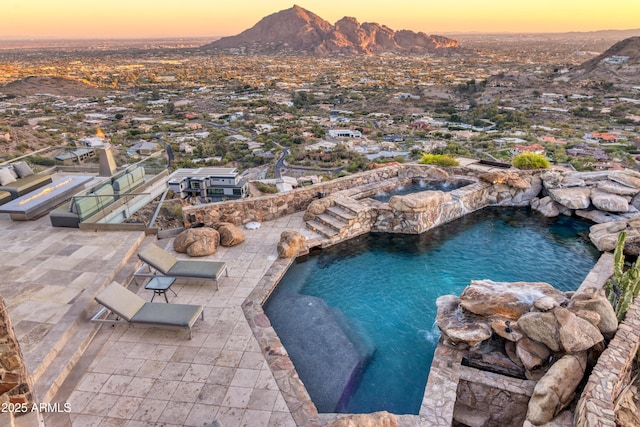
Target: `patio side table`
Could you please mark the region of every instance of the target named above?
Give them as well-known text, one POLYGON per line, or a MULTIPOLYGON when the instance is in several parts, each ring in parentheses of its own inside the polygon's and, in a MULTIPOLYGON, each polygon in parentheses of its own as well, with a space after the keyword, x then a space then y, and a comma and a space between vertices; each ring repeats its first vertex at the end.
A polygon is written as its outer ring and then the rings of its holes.
POLYGON ((145 289, 152 290, 154 291, 151 301, 152 302, 156 295, 164 295, 165 300, 168 304, 168 299, 166 293, 167 290, 171 290, 176 297, 178 295, 170 288, 176 279, 175 277, 163 276, 155 276, 145 285, 145 289))

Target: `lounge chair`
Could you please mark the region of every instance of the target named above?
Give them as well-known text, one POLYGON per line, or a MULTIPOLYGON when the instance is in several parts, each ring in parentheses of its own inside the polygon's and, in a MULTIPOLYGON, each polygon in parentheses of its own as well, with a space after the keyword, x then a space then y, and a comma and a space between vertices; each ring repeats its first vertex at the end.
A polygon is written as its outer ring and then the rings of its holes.
POLYGON ((189 339, 192 339, 192 326, 200 316, 204 320, 203 305, 154 303, 146 302, 140 297, 122 286, 116 282, 112 282, 95 297, 96 301, 104 307, 90 320, 97 322, 119 323, 121 319, 129 323, 172 328, 185 328, 189 330, 189 339), (108 319, 109 311, 117 317, 114 319, 108 319))
POLYGON ((139 251, 138 256, 143 262, 143 265, 135 272, 134 276, 139 277, 152 277, 159 274, 166 276, 189 278, 211 279, 214 283, 217 291, 218 287, 218 279, 224 274, 228 276, 227 266, 225 262, 185 260, 179 260, 171 254, 162 249, 154 244, 150 244, 139 251), (142 272, 147 269, 147 273, 142 272))

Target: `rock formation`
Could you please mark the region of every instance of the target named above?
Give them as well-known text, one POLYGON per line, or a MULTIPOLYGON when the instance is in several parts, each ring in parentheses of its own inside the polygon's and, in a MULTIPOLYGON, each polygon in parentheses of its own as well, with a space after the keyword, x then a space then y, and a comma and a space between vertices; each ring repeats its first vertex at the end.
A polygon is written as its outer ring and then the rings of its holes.
POLYGON ((229 247, 237 245, 244 242, 245 238, 244 234, 238 227, 231 223, 221 223, 217 226, 217 230, 220 235, 220 245, 224 247, 229 247))
POLYGON ((193 257, 199 257, 214 254, 218 248, 220 240, 220 234, 214 229, 207 227, 203 227, 199 228, 194 228, 185 230, 178 235, 174 240, 173 244, 175 252, 185 253, 193 257))
POLYGON ((428 35, 421 32, 416 33, 409 30, 395 31, 384 25, 376 23, 359 23, 354 17, 344 17, 333 25, 315 14, 298 6, 293 7, 265 17, 252 27, 235 36, 226 37, 204 46, 204 50, 219 49, 246 49, 254 52, 273 53, 285 51, 324 54, 344 53, 349 54, 374 54, 388 52, 415 54, 431 53, 459 49, 457 41, 441 36, 428 35))
MULTIPOLYGON (((588 359, 602 351, 604 339, 613 337, 618 325, 614 311, 601 289, 588 288, 579 292, 564 293, 545 283, 514 282, 508 283, 474 279, 459 297, 448 295, 438 298, 436 322, 442 333, 443 343, 472 354, 494 353, 503 349, 504 359, 510 359, 516 369, 522 369, 528 379, 538 380, 528 407, 527 420, 534 425, 541 425, 550 421, 572 401, 577 387, 584 375, 588 359), (496 344, 496 340, 502 340, 502 345, 496 344)), ((500 371, 509 363, 502 362, 495 370, 500 371)))
POLYGON ((345 416, 329 424, 327 427, 396 427, 398 423, 397 417, 393 414, 383 411, 381 412, 377 412, 370 414, 358 414, 345 416))
POLYGON ((305 247, 306 238, 300 233, 296 231, 282 231, 280 241, 277 246, 277 251, 280 258, 289 258, 297 256, 300 250, 305 247))

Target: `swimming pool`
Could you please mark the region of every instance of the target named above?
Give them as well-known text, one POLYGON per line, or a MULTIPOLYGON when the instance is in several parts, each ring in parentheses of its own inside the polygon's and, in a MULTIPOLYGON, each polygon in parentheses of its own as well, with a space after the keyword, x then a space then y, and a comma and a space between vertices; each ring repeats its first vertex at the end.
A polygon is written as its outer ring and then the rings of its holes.
POLYGON ((459 294, 472 279, 491 279, 497 281, 545 281, 562 290, 576 289, 596 262, 599 253, 584 236, 591 224, 565 217, 550 220, 523 209, 491 209, 482 210, 417 236, 372 234, 353 239, 311 255, 291 266, 270 297, 264 308, 319 411, 357 413, 385 410, 399 414, 418 414, 439 332, 435 326, 435 298, 447 294, 459 294), (348 368, 343 370, 342 362, 348 363, 348 368))

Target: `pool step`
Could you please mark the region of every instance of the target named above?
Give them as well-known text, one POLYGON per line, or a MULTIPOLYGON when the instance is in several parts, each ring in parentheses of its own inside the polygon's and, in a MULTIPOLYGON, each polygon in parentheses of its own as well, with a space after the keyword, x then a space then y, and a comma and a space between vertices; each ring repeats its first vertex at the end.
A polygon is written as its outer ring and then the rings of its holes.
POLYGON ((361 203, 355 200, 348 198, 335 198, 335 205, 328 209, 339 209, 352 216, 355 218, 364 208, 361 203))
POLYGON ((348 224, 352 224, 357 217, 352 212, 345 209, 339 206, 335 205, 328 208, 325 212, 330 215, 348 224))
POLYGON ((306 228, 316 232, 328 238, 336 237, 340 232, 324 224, 317 219, 314 219, 306 222, 306 228))
POLYGON ((349 225, 349 223, 344 221, 340 218, 326 213, 322 213, 324 214, 317 215, 315 219, 320 222, 324 225, 329 227, 337 231, 341 231, 344 227, 349 225))

